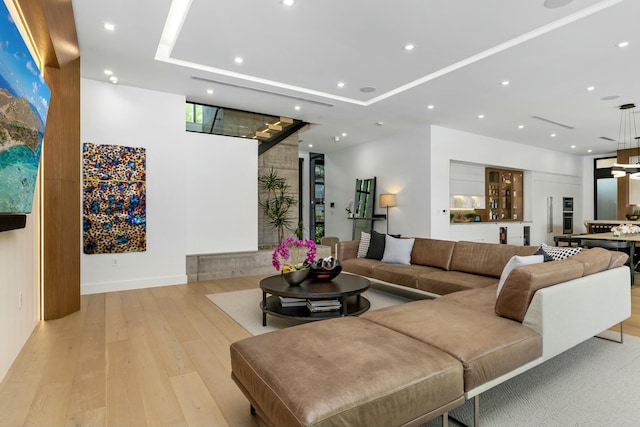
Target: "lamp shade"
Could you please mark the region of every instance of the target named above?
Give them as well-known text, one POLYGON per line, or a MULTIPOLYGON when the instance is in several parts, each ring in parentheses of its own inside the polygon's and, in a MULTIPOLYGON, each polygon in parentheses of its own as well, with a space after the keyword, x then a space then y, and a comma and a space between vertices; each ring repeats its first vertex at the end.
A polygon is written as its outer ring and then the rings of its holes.
POLYGON ((381 194, 379 198, 379 203, 380 207, 392 207, 396 206, 396 195, 394 194, 381 194))

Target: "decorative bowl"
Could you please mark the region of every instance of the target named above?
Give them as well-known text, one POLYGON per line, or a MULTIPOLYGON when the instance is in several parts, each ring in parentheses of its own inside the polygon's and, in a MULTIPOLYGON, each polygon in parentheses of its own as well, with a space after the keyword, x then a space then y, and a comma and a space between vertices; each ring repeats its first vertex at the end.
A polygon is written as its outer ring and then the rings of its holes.
POLYGON ((288 271, 289 272, 282 272, 282 276, 287 283, 292 286, 296 286, 301 284, 305 280, 309 274, 310 270, 309 268, 304 268, 304 269, 288 271))
POLYGON ((330 281, 339 275, 342 269, 340 262, 338 260, 330 257, 324 259, 318 260, 311 264, 310 273, 310 277, 315 281, 330 281))

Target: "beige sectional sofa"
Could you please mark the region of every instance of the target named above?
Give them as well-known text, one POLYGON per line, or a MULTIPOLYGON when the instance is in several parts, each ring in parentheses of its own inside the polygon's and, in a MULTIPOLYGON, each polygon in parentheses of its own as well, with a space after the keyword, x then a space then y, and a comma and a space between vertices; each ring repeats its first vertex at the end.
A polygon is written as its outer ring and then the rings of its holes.
POLYGON ((383 282, 420 290, 434 297, 458 291, 489 286, 498 283, 504 267, 513 255, 526 256, 536 253, 537 247, 471 242, 458 242, 424 238, 415 238, 411 253, 411 265, 386 263, 375 259, 357 257, 359 241, 338 241, 336 253, 344 271, 360 275, 383 282))
MULTIPOLYGON (((346 317, 301 325, 239 341, 231 345, 232 377, 265 423, 271 426, 416 426, 440 416, 446 425, 447 412, 473 398, 476 426, 479 418, 479 397, 482 392, 558 354, 628 318, 631 310, 629 269, 624 264, 627 255, 598 248, 586 250, 566 260, 521 266, 510 272, 497 296, 497 283, 505 265, 513 254, 530 255, 536 248, 463 242, 419 240, 410 265, 397 265, 356 258, 341 259, 343 269, 389 283, 446 295, 367 312, 359 317, 346 317)), ((338 248, 338 256, 345 256, 345 249, 338 248)))

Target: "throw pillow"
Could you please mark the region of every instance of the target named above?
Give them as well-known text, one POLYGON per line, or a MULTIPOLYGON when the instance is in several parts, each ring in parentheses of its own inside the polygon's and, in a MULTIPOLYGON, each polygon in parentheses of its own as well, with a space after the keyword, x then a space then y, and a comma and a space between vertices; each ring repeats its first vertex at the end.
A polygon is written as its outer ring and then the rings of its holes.
POLYGON ((371 232, 371 236, 369 248, 367 252, 366 258, 372 259, 381 260, 384 254, 385 244, 385 235, 372 230, 371 232))
POLYGON ((371 236, 369 233, 363 232, 361 230, 361 235, 359 244, 358 248, 357 257, 360 258, 365 258, 367 254, 368 248, 369 250, 371 236))
POLYGON ((410 264, 411 254, 415 240, 412 238, 407 238, 403 239, 399 238, 395 238, 389 235, 386 235, 385 242, 385 247, 382 261, 387 263, 410 264))
POLYGON ((541 248, 537 248, 539 249, 533 254, 536 255, 543 255, 544 259, 544 262, 554 261, 553 257, 552 257, 546 252, 541 248))
POLYGON ((520 256, 514 255, 505 266, 502 272, 498 286, 497 291, 497 295, 499 295, 504 284, 512 270, 517 267, 523 265, 542 263, 544 262, 544 256, 542 255, 520 256))
POLYGON ((558 247, 546 245, 545 243, 540 244, 540 248, 555 260, 563 260, 568 258, 582 251, 582 247, 558 247))

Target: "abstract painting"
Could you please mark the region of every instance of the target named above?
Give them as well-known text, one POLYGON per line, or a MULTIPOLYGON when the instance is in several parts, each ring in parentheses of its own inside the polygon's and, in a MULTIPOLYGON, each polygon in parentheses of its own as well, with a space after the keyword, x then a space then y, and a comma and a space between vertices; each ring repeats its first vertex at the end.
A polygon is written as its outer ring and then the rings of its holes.
POLYGON ((0 2, 0 76, 0 213, 31 213, 42 144, 50 97, 50 91, 31 54, 24 42, 4 2, 0 2))
POLYGON ((121 253, 126 252, 142 252, 146 250, 146 156, 145 149, 113 145, 100 145, 89 143, 83 143, 83 249, 85 254, 121 253))

